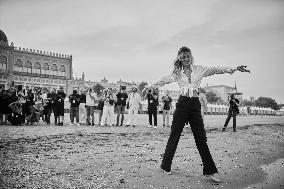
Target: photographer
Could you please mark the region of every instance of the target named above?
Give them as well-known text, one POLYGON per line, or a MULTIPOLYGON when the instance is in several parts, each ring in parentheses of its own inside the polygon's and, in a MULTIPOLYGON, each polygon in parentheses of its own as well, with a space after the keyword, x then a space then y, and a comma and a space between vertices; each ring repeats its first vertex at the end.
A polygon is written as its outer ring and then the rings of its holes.
POLYGON ((22 111, 21 115, 22 115, 24 119, 23 122, 25 122, 25 118, 27 111, 27 106, 26 102, 27 98, 27 94, 26 94, 25 90, 20 90, 18 93, 18 95, 19 101, 22 107, 22 111))
POLYGON ((90 88, 87 93, 86 98, 86 104, 87 120, 87 125, 92 125, 92 126, 96 125, 94 123, 94 115, 95 105, 95 101, 97 97, 96 93, 93 92, 91 88, 90 88), (90 115, 92 119, 90 122, 90 117, 90 115))
POLYGON ((126 105, 126 103, 128 96, 126 92, 125 93, 126 86, 121 86, 120 92, 118 92, 116 96, 117 98, 117 111, 118 109, 117 118, 117 122, 116 126, 119 126, 119 120, 121 114, 121 122, 120 126, 123 126, 124 117, 126 105))
POLYGON ((127 125, 125 126, 130 126, 132 123, 134 128, 135 127, 137 123, 138 110, 140 109, 142 105, 141 104, 141 96, 137 91, 137 87, 135 86, 132 87, 132 91, 129 95, 127 100, 127 104, 129 104, 129 108, 128 113, 129 117, 128 118, 127 125))
POLYGON ((10 96, 9 100, 9 104, 13 103, 14 102, 18 101, 17 93, 18 93, 17 89, 15 87, 14 81, 11 81, 10 87, 7 92, 8 92, 10 96))
POLYGON ((109 116, 109 121, 108 121, 111 126, 114 126, 113 120, 114 114, 114 107, 116 100, 116 95, 114 95, 112 89, 110 88, 108 89, 107 89, 106 93, 103 98, 104 104, 102 117, 101 122, 101 126, 105 126, 107 119, 109 116))
POLYGON ((172 108, 172 100, 170 96, 169 95, 169 91, 166 91, 166 95, 162 97, 163 107, 163 126, 165 126, 170 127, 169 123, 170 111, 172 108), (167 118, 167 122, 165 122, 166 120, 167 118))
POLYGON ((56 102, 55 105, 57 110, 57 114, 56 116, 58 119, 58 126, 63 126, 64 118, 64 101, 66 97, 66 93, 65 95, 63 87, 60 87, 59 91, 57 93, 57 97, 58 97, 56 102))
POLYGON ((9 107, 9 102, 10 96, 6 89, 5 88, 0 86, 0 118, 1 116, 0 122, 1 126, 3 123, 4 125, 8 124, 8 117, 11 112, 10 108, 9 107), (4 115, 4 119, 3 121, 3 117, 4 115))
POLYGON ((56 103, 58 99, 58 95, 57 97, 56 91, 55 89, 51 89, 51 92, 47 94, 48 103, 47 107, 48 111, 47 118, 47 122, 48 126, 50 123, 50 119, 52 111, 54 113, 54 117, 55 125, 57 125, 57 112, 56 103))
POLYGON ((77 92, 77 90, 73 90, 73 92, 69 97, 69 102, 71 103, 70 110, 70 116, 71 124, 69 125, 73 126, 74 124, 74 118, 76 118, 77 127, 78 126, 80 126, 79 121, 79 105, 81 100, 80 96, 77 92))
POLYGON ((82 125, 86 125, 87 121, 86 123, 87 119, 86 104, 86 97, 87 89, 83 88, 80 89, 80 95, 79 93, 80 97, 79 112, 79 124, 82 125))
POLYGON ((49 110, 50 98, 47 98, 47 97, 49 93, 48 89, 44 87, 42 90, 41 98, 43 99, 43 109, 44 107, 43 114, 44 121, 46 124, 50 124, 48 123, 49 119, 48 121, 49 114, 49 110))
POLYGON ((104 99, 104 92, 100 92, 102 93, 98 93, 98 101, 97 112, 99 115, 99 120, 98 125, 100 125, 102 117, 104 104, 103 97, 104 99))
POLYGON ((239 104, 239 100, 235 98, 233 94, 232 93, 231 98, 229 102, 230 106, 229 108, 228 115, 223 128, 222 131, 225 131, 228 124, 231 118, 232 116, 233 118, 233 131, 236 132, 236 115, 239 114, 239 107, 238 109, 239 104))
POLYGON ((157 128, 157 111, 159 103, 158 100, 158 95, 157 91, 153 91, 149 89, 148 92, 147 96, 148 104, 148 109, 149 123, 149 127, 152 127, 152 115, 154 119, 154 128, 157 128))
POLYGON ((26 103, 27 108, 29 108, 31 106, 35 105, 34 101, 35 97, 34 93, 33 93, 32 89, 27 88, 27 92, 26 103))

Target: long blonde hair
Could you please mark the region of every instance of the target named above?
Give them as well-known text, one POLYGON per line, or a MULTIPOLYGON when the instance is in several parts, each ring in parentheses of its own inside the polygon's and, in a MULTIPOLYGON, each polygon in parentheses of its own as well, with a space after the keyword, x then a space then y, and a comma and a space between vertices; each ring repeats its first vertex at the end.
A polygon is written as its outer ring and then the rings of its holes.
POLYGON ((175 78, 177 78, 181 76, 181 72, 184 68, 184 65, 181 59, 181 57, 180 57, 183 52, 188 52, 190 56, 189 59, 189 63, 190 65, 193 64, 194 61, 193 58, 190 48, 184 46, 180 48, 178 52, 176 60, 174 62, 174 67, 172 72, 175 78))

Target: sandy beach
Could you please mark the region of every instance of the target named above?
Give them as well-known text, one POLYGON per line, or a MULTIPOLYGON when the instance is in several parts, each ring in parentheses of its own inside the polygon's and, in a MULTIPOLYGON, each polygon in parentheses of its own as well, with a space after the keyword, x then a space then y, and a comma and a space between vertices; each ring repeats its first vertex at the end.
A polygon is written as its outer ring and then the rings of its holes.
POLYGON ((162 173, 159 168, 162 157, 170 131, 169 127, 148 128, 146 115, 140 115, 138 124, 135 128, 131 127, 63 126, 24 126, 20 127, 10 126, 0 126, 0 188, 284 188, 284 117, 272 117, 268 116, 260 117, 238 117, 238 127, 236 133, 232 132, 230 122, 229 129, 225 132, 220 132, 225 116, 206 116, 206 128, 209 148, 223 181, 218 184, 211 181, 202 175, 202 163, 195 144, 190 128, 185 128, 178 147, 172 166, 173 175, 167 175, 162 173))

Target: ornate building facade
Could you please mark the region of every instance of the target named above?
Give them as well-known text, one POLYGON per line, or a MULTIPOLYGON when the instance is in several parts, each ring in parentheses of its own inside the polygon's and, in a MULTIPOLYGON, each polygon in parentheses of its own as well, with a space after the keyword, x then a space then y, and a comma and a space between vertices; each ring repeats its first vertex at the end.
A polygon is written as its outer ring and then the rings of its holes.
POLYGON ((15 82, 16 87, 20 87, 24 88, 28 86, 28 87, 32 88, 37 87, 45 87, 49 89, 53 88, 57 88, 61 86, 66 88, 68 81, 72 79, 72 55, 66 55, 38 50, 28 49, 27 48, 15 47, 13 43, 9 44, 7 37, 4 32, 0 30, 0 85, 5 85, 7 88, 12 80, 15 82))

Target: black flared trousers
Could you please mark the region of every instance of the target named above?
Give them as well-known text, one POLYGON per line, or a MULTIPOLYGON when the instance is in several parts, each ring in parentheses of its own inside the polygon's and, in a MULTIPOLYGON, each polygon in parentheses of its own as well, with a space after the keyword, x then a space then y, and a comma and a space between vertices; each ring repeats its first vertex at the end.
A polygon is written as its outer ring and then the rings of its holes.
POLYGON ((164 170, 168 172, 171 171, 171 166, 172 162, 181 134, 186 123, 190 124, 195 141, 198 150, 203 163, 203 175, 210 175, 218 172, 209 150, 207 143, 207 139, 201 114, 201 105, 198 97, 191 97, 180 96, 176 105, 176 109, 173 116, 173 121, 172 123, 170 136, 168 140, 162 162, 161 167, 164 170))

